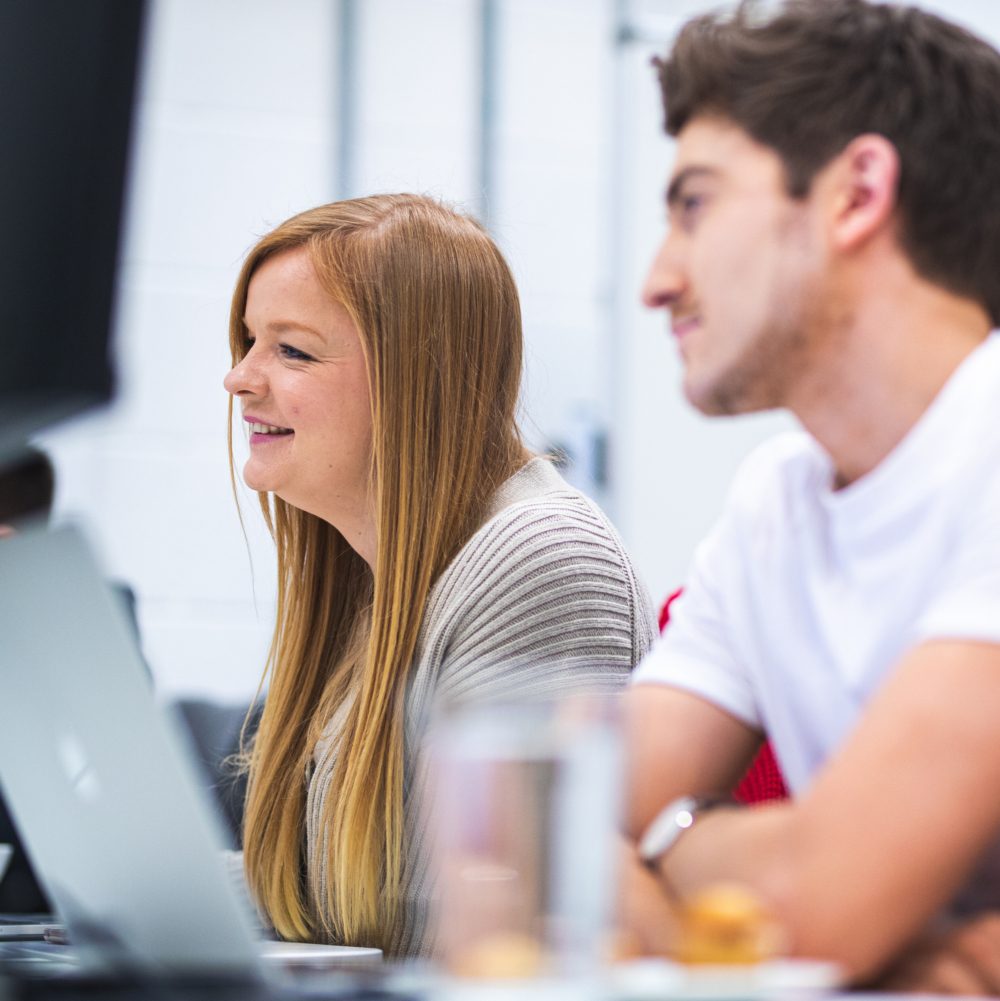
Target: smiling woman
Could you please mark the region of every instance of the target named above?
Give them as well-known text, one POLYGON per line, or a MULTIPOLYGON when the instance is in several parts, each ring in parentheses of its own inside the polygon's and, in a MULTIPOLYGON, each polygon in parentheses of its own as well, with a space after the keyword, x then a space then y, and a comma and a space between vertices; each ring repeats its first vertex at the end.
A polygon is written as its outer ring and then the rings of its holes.
POLYGON ((243 478, 256 490, 278 550, 278 608, 263 715, 248 756, 249 784, 244 835, 246 874, 260 908, 283 938, 381 946, 395 956, 429 950, 427 910, 433 887, 420 815, 423 737, 435 707, 500 699, 551 698, 581 690, 619 689, 654 635, 650 606, 614 529, 596 505, 566 484, 549 462, 526 451, 515 421, 521 373, 522 338, 517 290, 505 261, 480 225, 424 197, 395 194, 337 203, 296 215, 263 238, 246 258, 234 295, 229 329, 233 364, 225 385, 240 405, 251 443, 243 478))
POLYGON ((333 523, 370 565, 375 559, 374 511, 371 494, 371 407, 365 351, 357 327, 346 309, 323 289, 307 247, 298 247, 272 255, 258 267, 248 285, 244 320, 249 350, 225 378, 226 389, 240 400, 250 433, 250 458, 244 469, 244 481, 254 490, 273 493, 295 507, 333 523))

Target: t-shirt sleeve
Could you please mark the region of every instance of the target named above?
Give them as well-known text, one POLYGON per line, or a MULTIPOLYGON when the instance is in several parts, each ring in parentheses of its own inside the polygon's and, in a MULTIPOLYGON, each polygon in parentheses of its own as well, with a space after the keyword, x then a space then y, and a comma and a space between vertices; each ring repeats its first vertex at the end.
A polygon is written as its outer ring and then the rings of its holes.
POLYGON ((960 519, 956 518, 956 538, 948 560, 941 568, 937 585, 916 625, 914 640, 918 642, 934 639, 957 639, 1000 643, 1000 469, 988 479, 985 488, 960 519))
POLYGON ((761 443, 743 460, 733 480, 720 519, 697 548, 682 595, 672 604, 669 624, 633 676, 633 684, 664 684, 692 693, 721 708, 755 730, 764 730, 757 682, 752 665, 755 652, 747 647, 758 600, 759 562, 777 528, 784 520, 786 485, 811 475, 814 463, 813 449, 803 432, 787 432, 761 443))
POLYGON ((727 512, 696 551, 691 574, 682 594, 672 605, 669 625, 633 675, 633 684, 659 684, 672 686, 699 696, 733 715, 751 727, 760 728, 761 724, 752 685, 731 640, 727 597, 739 583, 739 547, 734 535, 732 514, 727 512))

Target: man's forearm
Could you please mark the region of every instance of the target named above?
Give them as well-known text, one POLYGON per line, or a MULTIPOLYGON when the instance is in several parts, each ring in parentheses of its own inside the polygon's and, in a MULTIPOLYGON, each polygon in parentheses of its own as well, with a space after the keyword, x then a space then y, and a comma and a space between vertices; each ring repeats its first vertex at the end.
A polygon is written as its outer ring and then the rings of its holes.
MULTIPOLYGON (((912 942, 969 878, 977 859, 994 847, 1000 828, 1000 800, 984 791, 1000 788, 1000 746, 996 738, 996 720, 1000 715, 1000 647, 994 644, 944 640, 926 643, 910 651, 874 696, 851 734, 793 803, 740 811, 708 811, 670 847, 662 861, 662 879, 682 897, 710 882, 734 879, 756 890, 786 928, 794 954, 837 960, 852 978, 876 976, 912 942)), ((676 792, 673 785, 656 781, 657 774, 667 770, 659 759, 647 756, 634 767, 646 780, 643 803, 665 803, 676 792)), ((685 788, 703 793, 709 771, 703 769, 685 788)))

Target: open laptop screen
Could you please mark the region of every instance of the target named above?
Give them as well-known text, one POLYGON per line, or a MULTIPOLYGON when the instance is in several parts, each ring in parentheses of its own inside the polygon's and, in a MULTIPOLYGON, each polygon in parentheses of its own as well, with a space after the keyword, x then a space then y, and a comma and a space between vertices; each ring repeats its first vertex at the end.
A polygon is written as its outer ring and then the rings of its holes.
POLYGON ((180 754, 168 720, 154 702, 129 623, 78 532, 64 526, 51 532, 26 532, 0 543, 0 775, 11 811, 50 894, 78 946, 92 945, 105 958, 136 969, 248 973, 258 965, 249 923, 233 893, 220 855, 221 836, 190 763, 180 754))

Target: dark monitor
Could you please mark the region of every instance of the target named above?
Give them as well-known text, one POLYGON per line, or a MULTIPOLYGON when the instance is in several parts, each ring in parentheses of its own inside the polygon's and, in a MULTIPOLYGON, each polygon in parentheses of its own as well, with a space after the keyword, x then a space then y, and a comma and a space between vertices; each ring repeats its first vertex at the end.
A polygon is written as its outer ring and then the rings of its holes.
POLYGON ((0 285, 0 468, 30 435, 53 422, 110 399, 114 384, 108 349, 116 285, 115 280, 144 8, 142 0, 1 0, 0 5, 0 285))

